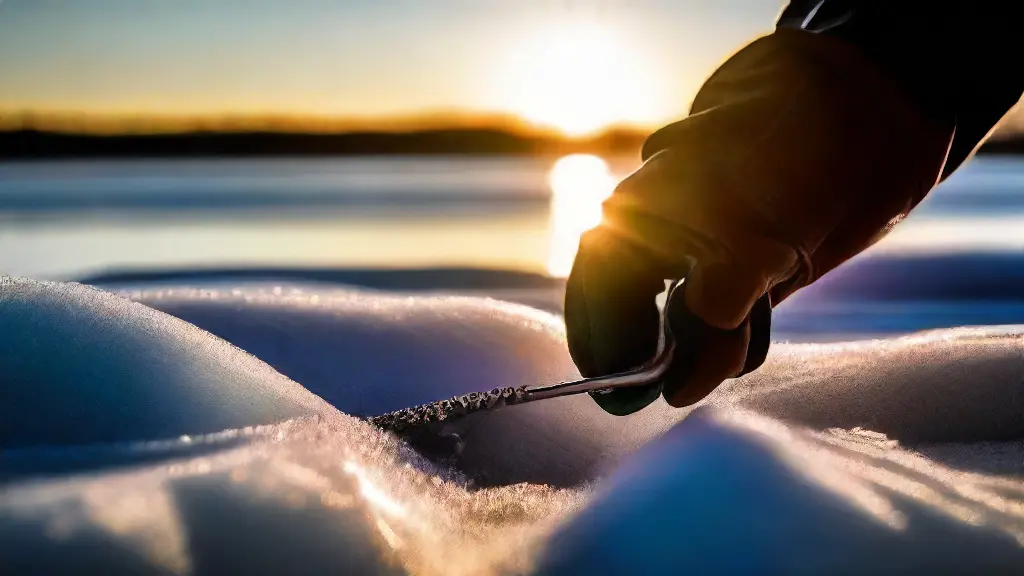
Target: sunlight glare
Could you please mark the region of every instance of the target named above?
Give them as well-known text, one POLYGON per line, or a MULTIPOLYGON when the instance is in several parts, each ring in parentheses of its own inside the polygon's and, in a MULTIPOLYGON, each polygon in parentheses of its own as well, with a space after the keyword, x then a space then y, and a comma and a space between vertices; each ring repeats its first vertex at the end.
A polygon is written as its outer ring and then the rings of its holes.
POLYGON ((621 38, 607 29, 595 26, 574 25, 560 27, 521 46, 508 66, 499 66, 502 70, 499 91, 507 109, 536 124, 555 128, 570 136, 584 136, 618 123, 650 123, 659 112, 651 100, 658 93, 653 82, 656 76, 646 62, 621 38))
POLYGON ((549 181, 552 193, 550 219, 550 240, 548 262, 548 272, 555 277, 568 277, 577 250, 580 237, 584 232, 599 224, 602 217, 602 202, 610 196, 617 183, 606 162, 597 156, 586 154, 573 154, 559 159, 550 170, 549 181))

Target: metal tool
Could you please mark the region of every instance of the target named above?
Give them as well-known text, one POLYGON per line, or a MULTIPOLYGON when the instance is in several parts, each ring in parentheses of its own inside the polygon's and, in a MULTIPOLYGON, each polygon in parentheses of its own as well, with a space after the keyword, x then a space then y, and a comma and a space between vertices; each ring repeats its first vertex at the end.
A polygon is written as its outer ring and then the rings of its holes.
POLYGON ((679 281, 670 286, 661 314, 660 328, 662 335, 660 349, 652 359, 636 369, 616 374, 545 385, 499 388, 486 392, 476 392, 444 400, 393 412, 370 418, 370 422, 382 429, 404 436, 411 432, 419 432, 423 429, 440 428, 444 423, 483 411, 493 411, 507 406, 547 399, 584 393, 604 393, 618 389, 650 385, 658 382, 665 374, 672 362, 675 351, 675 342, 666 315, 679 281))

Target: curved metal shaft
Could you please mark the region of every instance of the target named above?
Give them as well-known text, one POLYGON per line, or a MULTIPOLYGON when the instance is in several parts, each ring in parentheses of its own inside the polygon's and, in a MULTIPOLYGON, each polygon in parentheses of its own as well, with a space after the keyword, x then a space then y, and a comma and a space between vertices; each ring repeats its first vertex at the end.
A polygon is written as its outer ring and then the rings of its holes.
POLYGON ((653 360, 641 368, 621 373, 572 381, 526 388, 523 392, 525 396, 521 402, 526 402, 596 391, 649 385, 655 383, 662 378, 671 363, 675 348, 675 344, 666 331, 666 341, 663 351, 653 360))
POLYGON ((407 435, 414 431, 434 430, 447 421, 483 411, 493 411, 507 406, 540 400, 584 393, 655 384, 663 377, 671 364, 676 350, 676 343, 669 325, 667 314, 678 281, 670 289, 662 314, 661 325, 663 344, 660 351, 654 358, 637 369, 615 374, 533 387, 512 387, 495 389, 488 392, 476 392, 449 399, 404 409, 370 418, 371 422, 384 429, 407 435))

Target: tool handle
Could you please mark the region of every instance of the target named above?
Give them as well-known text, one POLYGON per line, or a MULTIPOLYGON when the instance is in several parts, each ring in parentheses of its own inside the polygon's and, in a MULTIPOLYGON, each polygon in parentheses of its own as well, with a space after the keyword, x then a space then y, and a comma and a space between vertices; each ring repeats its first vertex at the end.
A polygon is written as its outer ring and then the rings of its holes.
POLYGON ((652 359, 635 369, 619 373, 548 385, 526 388, 524 402, 582 393, 650 385, 660 381, 672 364, 676 348, 676 341, 673 335, 672 325, 676 325, 678 329, 682 327, 677 321, 673 320, 672 315, 679 315, 682 308, 682 292, 679 288, 683 281, 674 281, 669 288, 659 327, 664 337, 661 348, 652 359))
POLYGON ((688 309, 685 303, 685 283, 675 283, 666 302, 663 317, 667 337, 671 337, 675 343, 675 354, 665 373, 668 379, 685 386, 697 365, 709 357, 722 352, 719 348, 723 342, 743 338, 732 333, 739 330, 747 330, 744 364, 740 372, 729 377, 742 376, 759 368, 765 361, 770 345, 771 316, 772 308, 770 294, 766 293, 756 301, 744 323, 733 331, 719 329, 708 324, 688 309))

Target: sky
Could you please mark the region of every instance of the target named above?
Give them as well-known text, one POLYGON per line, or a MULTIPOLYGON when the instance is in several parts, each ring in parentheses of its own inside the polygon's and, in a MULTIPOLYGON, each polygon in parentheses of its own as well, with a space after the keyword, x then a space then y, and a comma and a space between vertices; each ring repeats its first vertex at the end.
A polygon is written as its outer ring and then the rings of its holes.
POLYGON ((623 122, 652 127, 684 115, 700 83, 727 56, 758 35, 768 32, 783 4, 781 0, 27 0, 0 0, 0 110, 11 112, 78 112, 91 114, 184 116, 263 115, 343 118, 405 116, 428 112, 509 113, 571 133, 583 133, 623 122))

